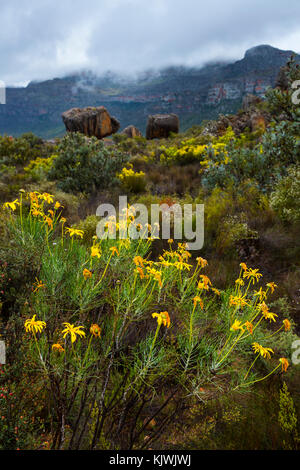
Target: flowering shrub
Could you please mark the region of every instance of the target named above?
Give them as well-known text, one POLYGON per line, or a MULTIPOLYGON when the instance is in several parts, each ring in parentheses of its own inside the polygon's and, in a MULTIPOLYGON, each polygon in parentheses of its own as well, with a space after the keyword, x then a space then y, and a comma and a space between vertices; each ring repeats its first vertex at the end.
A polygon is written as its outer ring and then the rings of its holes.
POLYGON ((197 138, 193 138, 182 141, 180 146, 172 146, 168 147, 162 146, 160 148, 160 159, 161 163, 168 164, 177 163, 182 165, 194 162, 200 162, 202 166, 207 166, 208 162, 213 158, 221 157, 221 161, 225 161, 226 165, 228 162, 228 154, 226 149, 228 144, 235 139, 235 134, 231 127, 229 127, 223 136, 217 138, 213 138, 211 143, 207 143, 201 144, 197 138))
POLYGON ((24 169, 25 173, 29 174, 33 180, 34 179, 36 181, 40 180, 45 179, 51 168, 55 159, 59 156, 56 155, 51 155, 50 157, 46 158, 42 158, 38 157, 37 159, 33 160, 30 161, 28 165, 24 169))
POLYGON ((137 172, 135 172, 132 168, 128 168, 124 167, 118 177, 122 184, 124 188, 125 189, 131 192, 135 193, 139 193, 145 191, 146 185, 145 173, 143 171, 137 172))
MULTIPOLYGON (((166 424, 184 407, 196 400, 206 401, 223 389, 228 391, 243 390, 275 373, 288 371, 289 361, 273 348, 272 338, 291 329, 290 320, 282 319, 276 330, 267 328, 279 320, 278 315, 270 311, 267 301, 277 287, 273 282, 262 285, 260 272, 241 263, 240 273, 233 287, 225 291, 217 289, 205 273, 207 261, 199 256, 194 262, 186 244, 169 241, 169 247, 155 261, 149 256, 153 240, 152 227, 148 225, 138 228, 148 238, 136 240, 124 239, 94 238, 89 247, 82 243, 84 231, 79 228, 68 226, 67 220, 62 217, 62 206, 48 193, 31 192, 3 205, 9 217, 6 228, 8 239, 14 239, 19 247, 28 246, 29 241, 40 246, 39 266, 32 276, 31 293, 24 291, 18 316, 10 320, 10 329, 14 329, 14 339, 20 342, 25 363, 29 365, 36 382, 41 385, 36 400, 45 419, 45 427, 51 431, 48 441, 51 449, 147 448, 166 424), (161 422, 149 435, 148 426, 154 418, 161 422), (29 212, 24 211, 24 198, 30 203, 29 212), (262 361, 265 366, 263 374, 256 366, 262 361), (238 370, 232 370, 232 364, 238 360, 238 370)), ((107 234, 114 230, 118 233, 135 224, 135 208, 130 206, 126 211, 127 217, 120 224, 112 217, 107 224, 107 234)), ((13 372, 10 381, 15 381, 13 372)))

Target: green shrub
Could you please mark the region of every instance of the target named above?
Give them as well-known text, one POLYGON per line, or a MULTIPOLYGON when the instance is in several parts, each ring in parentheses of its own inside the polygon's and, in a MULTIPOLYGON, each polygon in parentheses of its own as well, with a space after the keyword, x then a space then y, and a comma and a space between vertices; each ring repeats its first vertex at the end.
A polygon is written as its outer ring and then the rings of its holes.
POLYGON ((83 237, 83 241, 85 242, 92 243, 93 237, 96 236, 96 227, 100 220, 96 215, 92 215, 88 216, 83 220, 79 223, 75 225, 75 228, 84 232, 83 237))
POLYGON ((103 143, 95 138, 88 139, 80 133, 72 133, 63 138, 58 148, 58 158, 56 158, 48 176, 49 180, 57 180, 57 187, 66 192, 80 192, 89 193, 95 190, 109 187, 116 183, 116 174, 124 165, 128 160, 128 155, 107 147, 103 143))
POLYGON ((23 165, 30 161, 40 157, 48 157, 53 151, 54 146, 48 143, 46 143, 40 138, 31 133, 27 133, 17 138, 5 135, 6 136, 0 136, 0 164, 4 163, 8 165, 23 165))
POLYGON ((50 157, 46 158, 42 158, 38 157, 38 158, 29 162, 28 166, 24 168, 25 173, 27 173, 33 180, 38 181, 45 179, 51 168, 55 159, 57 158, 57 155, 51 155, 50 157))
POLYGON ((270 197, 270 205, 279 216, 283 220, 291 223, 300 221, 300 208, 299 204, 300 198, 300 165, 296 165, 290 167, 288 171, 288 175, 280 181, 278 183, 270 197))
POLYGON ((286 121, 271 126, 262 137, 262 141, 255 146, 245 146, 237 145, 234 141, 228 144, 224 156, 211 154, 207 169, 204 170, 202 181, 203 185, 209 189, 211 189, 218 185, 223 188, 230 183, 237 186, 243 181, 250 179, 256 180, 262 190, 266 191, 270 191, 278 180, 286 175, 288 166, 299 161, 300 150, 299 148, 300 142, 296 135, 296 130, 294 124, 286 121))

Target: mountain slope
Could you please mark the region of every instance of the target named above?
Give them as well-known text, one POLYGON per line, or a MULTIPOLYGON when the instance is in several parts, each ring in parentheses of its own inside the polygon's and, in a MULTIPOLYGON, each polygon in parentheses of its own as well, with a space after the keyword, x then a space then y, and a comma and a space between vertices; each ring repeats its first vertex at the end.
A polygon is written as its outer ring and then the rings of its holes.
POLYGON ((182 130, 194 124, 200 124, 203 119, 214 119, 220 113, 234 113, 240 108, 243 97, 250 92, 263 97, 267 88, 274 86, 279 69, 292 55, 293 51, 283 51, 267 45, 261 45, 248 50, 243 59, 231 64, 220 63, 208 65, 202 68, 171 67, 158 72, 146 72, 137 79, 128 80, 110 73, 99 78, 88 72, 64 78, 58 78, 39 83, 32 82, 25 88, 7 88, 7 105, 0 105, 0 134, 7 133, 13 135, 31 131, 45 138, 50 138, 64 134, 65 130, 61 118, 61 113, 72 107, 79 107, 104 105, 121 123, 121 129, 132 123, 144 132, 148 114, 173 112, 179 115, 182 130))

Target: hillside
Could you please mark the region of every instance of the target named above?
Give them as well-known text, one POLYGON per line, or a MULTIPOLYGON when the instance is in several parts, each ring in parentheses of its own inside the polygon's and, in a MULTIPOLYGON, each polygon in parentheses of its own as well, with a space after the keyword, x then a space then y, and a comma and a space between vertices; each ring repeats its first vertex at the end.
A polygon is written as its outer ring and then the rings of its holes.
POLYGON ((103 105, 121 122, 121 129, 131 124, 137 125, 144 133, 148 114, 167 112, 174 112, 180 116, 182 131, 206 119, 214 119, 221 113, 234 113, 240 108, 243 97, 250 92, 262 97, 268 87, 273 87, 280 67, 284 65, 292 54, 292 51, 284 51, 262 44, 247 51, 243 59, 231 64, 223 63, 209 64, 201 68, 171 67, 157 72, 149 71, 135 79, 125 79, 111 73, 98 77, 91 73, 87 72, 63 78, 57 78, 40 83, 32 82, 25 88, 7 88, 7 104, 0 107, 0 134, 18 135, 24 132, 31 131, 44 138, 50 138, 63 135, 65 131, 61 118, 61 113, 72 107, 96 106, 103 105))

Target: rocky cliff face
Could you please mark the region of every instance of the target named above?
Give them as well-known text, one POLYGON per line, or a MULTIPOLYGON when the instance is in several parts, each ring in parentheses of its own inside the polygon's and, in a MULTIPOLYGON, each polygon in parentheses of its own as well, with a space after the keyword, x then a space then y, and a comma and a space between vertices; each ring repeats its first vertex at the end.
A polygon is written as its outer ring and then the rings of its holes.
POLYGON ((214 119, 221 113, 235 113, 241 106, 243 97, 250 93, 263 98, 266 88, 275 86, 276 80, 280 67, 285 64, 292 55, 292 51, 283 51, 264 44, 248 50, 243 59, 231 64, 210 64, 200 69, 181 67, 174 67, 163 70, 158 73, 146 73, 135 81, 125 81, 120 77, 110 74, 100 77, 96 77, 89 73, 37 83, 31 83, 24 89, 12 88, 7 90, 7 105, 0 105, 0 133, 17 134, 23 132, 32 131, 46 138, 62 135, 64 131, 60 116, 63 111, 70 108, 92 106, 104 106, 120 121, 122 128, 132 124, 145 132, 148 114, 175 113, 180 117, 181 130, 194 124, 200 124, 203 119, 214 119))

